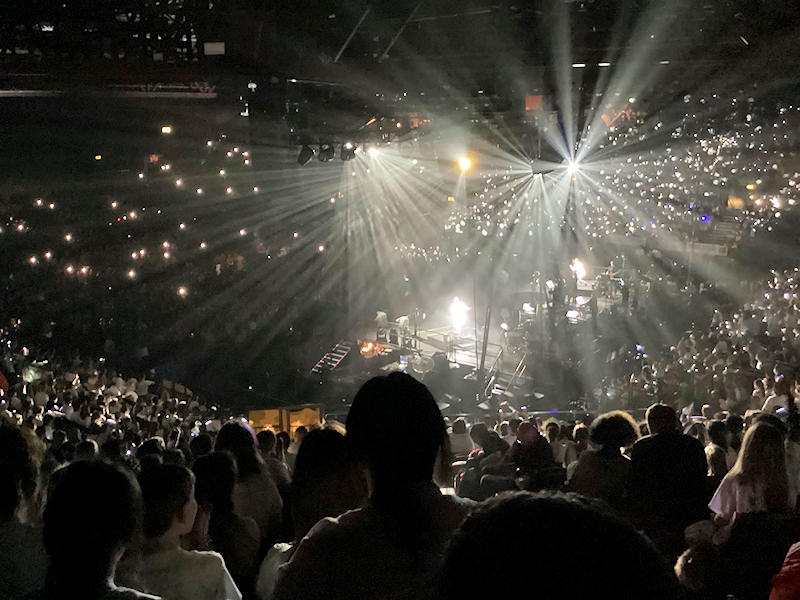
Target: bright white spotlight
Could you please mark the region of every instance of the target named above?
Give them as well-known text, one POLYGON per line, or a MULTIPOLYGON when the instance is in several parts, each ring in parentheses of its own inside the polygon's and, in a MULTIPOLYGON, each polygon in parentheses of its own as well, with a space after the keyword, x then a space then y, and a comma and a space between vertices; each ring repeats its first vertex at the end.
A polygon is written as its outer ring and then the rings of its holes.
POLYGON ((573 175, 577 174, 580 170, 581 166, 580 162, 576 161, 570 161, 567 168, 569 175, 573 175))
POLYGON ((379 153, 379 149, 373 146, 367 149, 367 154, 371 157, 376 157, 379 153))
POLYGON ((461 171, 464 172, 468 171, 472 167, 472 163, 471 159, 467 156, 463 156, 458 159, 458 165, 461 171))
POLYGON ((574 258, 570 265, 570 270, 575 274, 578 279, 582 280, 586 278, 587 271, 584 265, 580 259, 574 258))
POLYGON ((452 323, 455 333, 457 337, 461 335, 461 331, 466 323, 467 318, 467 314, 470 310, 468 306, 462 301, 458 297, 454 297, 449 309, 452 323))

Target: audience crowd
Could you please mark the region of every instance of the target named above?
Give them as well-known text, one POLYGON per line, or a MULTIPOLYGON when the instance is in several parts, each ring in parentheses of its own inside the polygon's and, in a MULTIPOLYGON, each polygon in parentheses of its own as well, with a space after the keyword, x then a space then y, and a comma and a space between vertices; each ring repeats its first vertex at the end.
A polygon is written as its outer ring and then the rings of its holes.
POLYGON ((399 371, 368 380, 354 397, 345 425, 333 422, 291 431, 253 431, 243 418, 225 418, 182 385, 145 378, 125 380, 90 362, 57 363, 7 340, 0 370, 0 598, 216 600, 322 598, 478 598, 519 593, 527 577, 542 598, 611 598, 784 599, 800 597, 800 523, 796 513, 800 488, 800 421, 797 409, 800 326, 797 319, 800 273, 790 271, 774 274, 756 300, 729 312, 720 308, 707 329, 688 332, 665 356, 643 364, 631 379, 649 405, 640 422, 634 406, 568 421, 517 414, 500 418, 445 420, 426 385, 399 371))

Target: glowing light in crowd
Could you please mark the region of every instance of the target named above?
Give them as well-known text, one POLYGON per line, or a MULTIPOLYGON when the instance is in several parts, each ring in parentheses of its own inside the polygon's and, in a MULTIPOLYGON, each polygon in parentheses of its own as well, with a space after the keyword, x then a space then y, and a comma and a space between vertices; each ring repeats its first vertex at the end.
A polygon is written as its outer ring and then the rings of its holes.
POLYGON ((198 188, 197 187, 196 192, 198 195, 202 195, 203 194, 203 190, 202 188, 198 188))
POLYGON ((165 260, 169 260, 171 256, 170 252, 166 251, 163 253, 163 257, 165 260))
POLYGON ((85 265, 81 267, 80 272, 83 275, 85 275, 89 273, 90 269, 88 266, 85 265))
POLYGON ((207 147, 209 147, 213 146, 213 144, 212 140, 208 140, 206 143, 207 147))
POLYGON ((227 187, 225 191, 226 191, 226 194, 231 195, 233 192, 234 191, 232 187, 227 187))
POLYGON ((130 269, 127 273, 127 277, 130 279, 134 279, 136 276, 136 272, 134 269, 130 269))
POLYGON ((177 295, 181 297, 186 297, 188 294, 188 288, 184 286, 180 286, 177 290, 177 295))
POLYGON ((138 252, 132 252, 131 254, 131 258, 134 260, 136 260, 139 256, 138 252))
POLYGON ((468 171, 472 165, 472 160, 467 156, 461 156, 458 160, 458 165, 461 171, 464 172, 468 171))
POLYGON ((67 273, 68 274, 74 274, 75 270, 74 266, 70 264, 66 266, 65 270, 67 273))
POLYGON ((200 249, 206 249, 207 247, 207 243, 204 241, 199 244, 200 249))
POLYGON ((370 157, 376 157, 379 153, 379 152, 378 148, 374 147, 375 146, 368 148, 367 153, 370 157))
POLYGON ((253 190, 254 193, 258 193, 259 191, 259 187, 254 185, 253 190))
POLYGON ((44 252, 44 258, 49 261, 50 260, 52 259, 52 252, 48 250, 44 252))
POLYGON ((54 202, 53 204, 52 202, 48 204, 48 209, 53 210, 54 210, 56 206, 54 202))
POLYGON ((65 242, 70 243, 73 241, 73 235, 70 233, 66 233, 64 236, 64 238, 65 242))
POLYGON ((170 125, 162 125, 161 128, 161 133, 164 135, 171 135, 173 132, 173 127, 170 125))
POLYGON ((574 258, 570 265, 570 270, 575 274, 577 278, 582 280, 586 278, 587 271, 584 265, 580 259, 574 258))
POLYGON ((239 230, 239 236, 244 236, 247 234, 247 230, 243 228, 239 230))
POLYGON ((181 187, 183 184, 183 180, 179 178, 175 182, 176 187, 181 187))
POLYGON ((21 232, 25 231, 25 224, 23 223, 18 223, 16 226, 16 230, 19 232, 21 232))
POLYGON ((146 254, 146 250, 143 248, 142 247, 139 251, 139 255, 142 257, 144 257, 146 254))
POLYGON ((183 222, 179 224, 179 229, 182 230, 186 230, 187 226, 185 222, 184 224, 183 222))
POLYGON ((300 234, 298 234, 300 233, 296 231, 294 232, 293 233, 293 237, 294 239, 298 239, 300 234))
POLYGON ((220 169, 219 171, 219 175, 224 176, 226 174, 226 170, 224 169, 220 169))
POLYGON ((163 243, 162 241, 162 247, 165 248, 165 249, 170 247, 170 243, 168 241, 164 241, 163 243))
POLYGON ((44 202, 42 198, 37 198, 34 203, 36 207, 42 207, 44 204, 44 202))
POLYGON ((319 244, 321 245, 318 245, 317 250, 319 253, 323 253, 325 251, 325 247, 323 244, 319 244))
POLYGON ((144 178, 144 174, 140 172, 139 174, 138 172, 138 177, 140 180, 144 178))
POLYGON ((467 314, 470 309, 466 304, 457 297, 454 298, 450 305, 449 309, 451 320, 456 336, 460 336, 462 329, 466 323, 467 318, 467 314))
POLYGON ((28 262, 33 265, 34 265, 38 263, 38 259, 37 258, 35 255, 33 255, 29 257, 28 262))
POLYGON ((97 154, 94 156, 94 160, 96 161, 100 161, 102 160, 102 156, 101 154, 97 154))

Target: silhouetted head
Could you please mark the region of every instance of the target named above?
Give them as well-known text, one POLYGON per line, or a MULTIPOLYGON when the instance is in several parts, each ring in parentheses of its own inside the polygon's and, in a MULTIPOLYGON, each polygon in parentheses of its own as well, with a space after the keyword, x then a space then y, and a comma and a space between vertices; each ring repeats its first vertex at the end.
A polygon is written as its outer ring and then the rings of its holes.
POLYGON ((433 471, 437 455, 444 445, 446 437, 445 422, 434 399, 427 387, 409 375, 399 372, 393 372, 388 375, 376 377, 366 382, 356 394, 347 418, 347 440, 356 460, 369 467, 375 486, 412 484, 432 481, 433 471))
POLYGON ((626 521, 611 513, 604 503, 572 494, 556 494, 517 492, 496 497, 479 506, 466 520, 452 538, 441 571, 438 596, 442 600, 484 600, 488 598, 517 597, 524 582, 508 574, 524 573, 531 586, 531 597, 547 600, 570 598, 674 600, 677 592, 674 574, 649 541, 626 521), (475 551, 482 548, 492 550, 481 555, 480 576, 475 576, 475 551), (498 533, 510 531, 515 533, 497 544, 498 533))

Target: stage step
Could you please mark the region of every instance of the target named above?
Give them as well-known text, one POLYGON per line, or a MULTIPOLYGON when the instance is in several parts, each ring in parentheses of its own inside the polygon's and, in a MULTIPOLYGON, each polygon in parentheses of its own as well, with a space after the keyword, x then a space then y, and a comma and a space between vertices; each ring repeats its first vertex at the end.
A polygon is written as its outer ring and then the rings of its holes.
POLYGON ((320 374, 335 369, 345 358, 349 353, 352 348, 351 344, 345 341, 340 341, 328 352, 321 358, 311 370, 312 373, 320 374))

